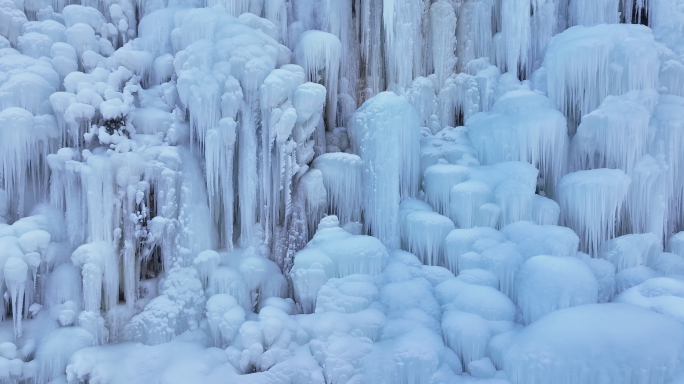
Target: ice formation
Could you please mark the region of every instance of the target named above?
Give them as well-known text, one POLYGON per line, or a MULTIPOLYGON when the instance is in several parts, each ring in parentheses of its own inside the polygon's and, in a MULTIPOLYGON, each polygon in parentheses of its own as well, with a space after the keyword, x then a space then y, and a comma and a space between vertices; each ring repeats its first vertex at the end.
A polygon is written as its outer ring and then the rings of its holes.
POLYGON ((95 1, 0 0, 0 294, 5 304, 0 319, 0 383, 305 383, 309 384, 576 383, 680 383, 684 378, 684 49, 684 13, 681 0, 121 0, 95 1))

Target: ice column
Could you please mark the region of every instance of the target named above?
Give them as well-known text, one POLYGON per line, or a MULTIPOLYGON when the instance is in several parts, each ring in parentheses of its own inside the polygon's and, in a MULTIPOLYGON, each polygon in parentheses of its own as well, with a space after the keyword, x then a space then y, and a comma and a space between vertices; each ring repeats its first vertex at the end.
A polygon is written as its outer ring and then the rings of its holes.
POLYGON ((400 240, 398 222, 399 204, 402 198, 414 196, 417 192, 419 182, 420 162, 419 143, 420 128, 418 114, 405 98, 390 92, 382 92, 364 103, 351 119, 349 126, 350 137, 354 151, 360 156, 363 162, 363 206, 366 231, 379 238, 388 248, 398 248, 400 240))

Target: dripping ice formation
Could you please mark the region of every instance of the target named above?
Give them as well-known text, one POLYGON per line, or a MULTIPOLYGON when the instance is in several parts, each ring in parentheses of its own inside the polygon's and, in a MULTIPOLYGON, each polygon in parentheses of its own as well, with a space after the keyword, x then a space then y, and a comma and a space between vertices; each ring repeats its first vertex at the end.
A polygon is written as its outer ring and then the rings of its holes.
POLYGON ((0 294, 5 304, 0 319, 0 384, 177 384, 196 383, 387 384, 684 383, 684 2, 677 0, 0 0, 0 294))

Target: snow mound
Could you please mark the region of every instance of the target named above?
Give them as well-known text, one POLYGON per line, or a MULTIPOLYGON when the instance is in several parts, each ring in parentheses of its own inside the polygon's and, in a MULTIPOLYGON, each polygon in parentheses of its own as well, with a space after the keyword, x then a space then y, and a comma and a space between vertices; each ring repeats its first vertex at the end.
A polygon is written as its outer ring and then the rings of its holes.
POLYGON ((511 340, 504 357, 505 369, 513 383, 538 383, 550 381, 562 383, 590 383, 605 377, 622 382, 638 380, 655 383, 665 383, 672 377, 684 352, 684 325, 667 317, 631 305, 614 303, 586 305, 556 311, 540 319, 521 331, 511 340))

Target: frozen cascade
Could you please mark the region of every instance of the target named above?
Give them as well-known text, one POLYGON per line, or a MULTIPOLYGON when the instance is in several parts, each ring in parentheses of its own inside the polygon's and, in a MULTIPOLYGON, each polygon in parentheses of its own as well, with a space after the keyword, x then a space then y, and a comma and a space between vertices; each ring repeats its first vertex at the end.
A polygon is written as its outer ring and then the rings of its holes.
POLYGON ((156 0, 132 1, 0 0, 0 268, 0 294, 6 298, 0 335, 0 382, 142 384, 154 382, 360 384, 679 382, 684 376, 682 334, 684 194, 684 113, 684 14, 679 0, 156 0))

